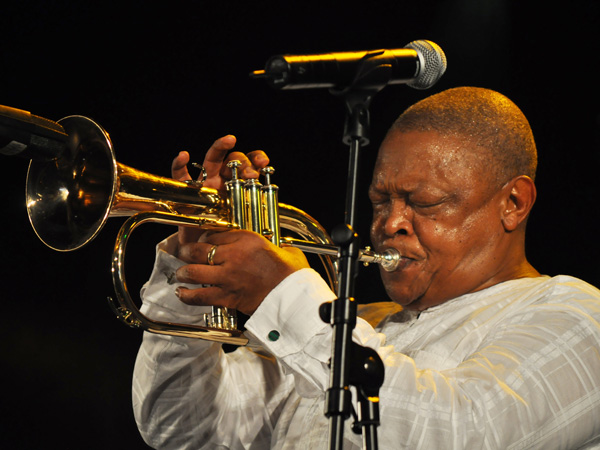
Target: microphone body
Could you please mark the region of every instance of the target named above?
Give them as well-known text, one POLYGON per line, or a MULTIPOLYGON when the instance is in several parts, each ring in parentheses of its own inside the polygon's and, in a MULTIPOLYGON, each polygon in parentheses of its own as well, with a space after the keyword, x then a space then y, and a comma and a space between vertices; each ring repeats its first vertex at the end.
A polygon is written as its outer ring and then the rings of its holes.
POLYGON ((15 155, 25 158, 40 161, 45 161, 59 158, 67 147, 68 136, 61 125, 48 119, 33 115, 26 111, 0 105, 0 154, 11 156, 15 155))
POLYGON ((255 71, 250 75, 255 78, 265 78, 272 87, 280 89, 297 89, 320 88, 342 89, 351 85, 363 75, 378 67, 387 66, 391 75, 387 84, 405 84, 417 89, 426 89, 434 85, 445 72, 447 64, 445 55, 438 45, 430 41, 421 40, 409 43, 406 47, 399 49, 332 53, 308 55, 279 55, 271 57, 267 62, 264 70, 255 71))

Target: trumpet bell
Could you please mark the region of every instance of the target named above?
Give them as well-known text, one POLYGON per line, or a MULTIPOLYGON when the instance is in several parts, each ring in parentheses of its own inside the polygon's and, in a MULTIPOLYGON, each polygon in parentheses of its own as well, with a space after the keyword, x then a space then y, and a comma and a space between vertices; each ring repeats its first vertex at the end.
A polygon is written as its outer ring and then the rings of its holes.
POLYGON ((59 121, 69 136, 66 153, 58 159, 46 162, 31 161, 28 172, 26 191, 27 210, 32 227, 39 238, 49 247, 58 251, 69 251, 79 249, 95 238, 101 230, 109 217, 130 216, 142 211, 159 211, 177 214, 201 215, 207 223, 217 223, 221 226, 227 226, 230 215, 225 200, 221 198, 216 190, 147 173, 127 166, 116 161, 112 144, 108 134, 102 127, 90 119, 82 116, 69 116, 59 121))
POLYGON ((102 128, 91 120, 81 116, 69 116, 59 121, 69 136, 69 141, 65 153, 58 159, 50 161, 31 161, 28 170, 26 186, 26 202, 29 219, 36 234, 48 247, 58 251, 70 251, 80 248, 93 239, 100 231, 110 213, 116 185, 117 164, 114 158, 112 144, 108 135, 102 128))

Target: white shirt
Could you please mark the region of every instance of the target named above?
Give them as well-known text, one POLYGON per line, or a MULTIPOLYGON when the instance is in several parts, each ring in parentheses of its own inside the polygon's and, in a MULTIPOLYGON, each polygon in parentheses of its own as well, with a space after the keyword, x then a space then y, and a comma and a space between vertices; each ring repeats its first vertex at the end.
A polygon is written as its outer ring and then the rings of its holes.
MULTIPOLYGON (((400 311, 387 316, 376 329, 360 318, 353 334, 354 340, 377 351, 385 364, 385 380, 380 392, 381 424, 378 428, 379 449, 551 449, 600 448, 600 291, 576 278, 561 276, 530 278, 508 281, 476 293, 465 295, 415 315, 400 311)), ((231 353, 222 353, 220 345, 199 340, 146 334, 136 362, 133 387, 133 405, 140 432, 149 445, 162 449, 328 449, 328 420, 324 415, 324 392, 328 389, 331 328, 318 317, 318 305, 335 297, 315 271, 305 269, 291 275, 273 290, 246 324, 251 343, 263 347, 262 352, 244 346, 231 353), (272 329, 281 335, 273 342, 268 337, 272 329)), ((182 262, 159 250, 153 275, 143 291, 143 313, 158 320, 200 324, 203 308, 182 304, 174 294, 175 286, 166 280, 182 262)), ((361 437, 351 433, 349 419, 346 424, 344 449, 361 449, 361 437)), ((369 305, 365 312, 373 318, 389 312, 390 304, 369 305)))

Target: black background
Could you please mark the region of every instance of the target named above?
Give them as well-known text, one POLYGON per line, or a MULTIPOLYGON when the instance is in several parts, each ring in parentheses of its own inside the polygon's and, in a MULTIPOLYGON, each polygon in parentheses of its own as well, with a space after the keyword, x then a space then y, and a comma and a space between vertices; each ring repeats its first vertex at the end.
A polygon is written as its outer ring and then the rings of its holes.
MULTIPOLYGON (((448 72, 434 88, 422 92, 403 86, 388 86, 371 102, 372 142, 363 152, 361 186, 366 189, 377 148, 388 126, 405 107, 431 93, 464 84, 493 88, 511 97, 530 119, 539 148, 538 199, 529 227, 528 256, 539 271, 549 274, 568 273, 600 286, 600 270, 596 260, 600 245, 596 232, 599 152, 598 75, 598 2, 590 0, 563 3, 457 0, 418 2, 391 1, 329 4, 325 2, 221 2, 122 2, 117 6, 88 2, 22 1, 3 6, 0 15, 0 103, 55 120, 75 113, 93 118, 110 133, 119 162, 156 174, 169 175, 170 160, 180 150, 189 150, 198 162, 214 139, 228 133, 236 134, 240 150, 265 149, 277 170, 274 180, 280 187, 280 200, 306 210, 329 229, 343 221, 348 148, 341 141, 344 118, 344 105, 325 90, 276 91, 247 74, 263 67, 269 56, 286 53, 312 53, 401 47, 416 39, 431 39, 443 48, 448 58, 448 72)), ((1 371, 3 375, 0 428, 2 448, 35 449, 55 444, 65 448, 108 449, 145 448, 134 423, 130 398, 132 369, 141 334, 116 322, 105 301, 113 291, 109 270, 113 242, 122 220, 111 219, 95 242, 76 252, 58 254, 38 241, 28 222, 24 199, 27 160, 2 156, 2 258, 1 371)), ((173 230, 168 227, 144 227, 135 233, 128 255, 128 277, 135 293, 150 272, 155 243, 173 230)), ((375 268, 362 269, 358 282, 358 299, 365 302, 384 298, 375 268)), ((369 206, 364 196, 360 196, 358 233, 368 241, 369 206)))

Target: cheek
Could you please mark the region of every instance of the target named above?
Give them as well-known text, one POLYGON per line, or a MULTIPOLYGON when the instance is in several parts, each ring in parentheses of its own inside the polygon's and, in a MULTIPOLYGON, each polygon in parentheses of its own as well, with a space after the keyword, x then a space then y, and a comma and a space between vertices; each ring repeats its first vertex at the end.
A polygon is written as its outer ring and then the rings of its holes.
POLYGON ((458 266, 468 265, 481 256, 487 254, 487 250, 495 239, 493 237, 494 233, 493 224, 486 220, 482 220, 481 214, 475 214, 456 221, 437 221, 421 224, 419 232, 420 242, 434 259, 448 271, 456 270, 458 266))
POLYGON ((424 269, 432 273, 451 271, 458 265, 470 246, 470 240, 469 235, 471 225, 465 222, 457 223, 450 223, 446 221, 428 219, 426 220, 416 220, 414 224, 415 234, 421 247, 426 255, 426 263, 424 269))
POLYGON ((465 240, 468 233, 467 227, 459 226, 461 227, 447 226, 442 224, 434 223, 429 226, 426 232, 423 232, 422 235, 426 241, 426 244, 429 243, 436 247, 450 251, 454 249, 459 249, 466 244, 465 240))

